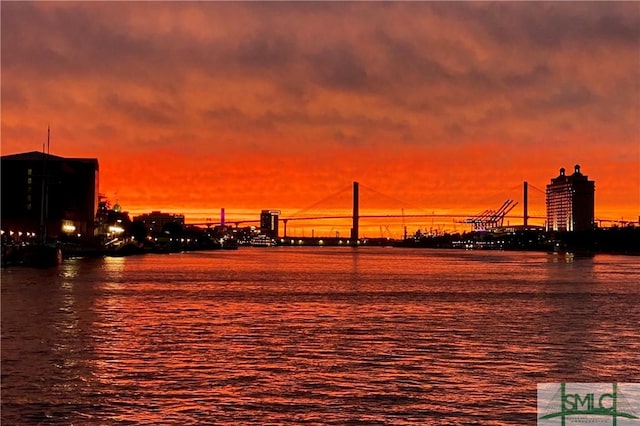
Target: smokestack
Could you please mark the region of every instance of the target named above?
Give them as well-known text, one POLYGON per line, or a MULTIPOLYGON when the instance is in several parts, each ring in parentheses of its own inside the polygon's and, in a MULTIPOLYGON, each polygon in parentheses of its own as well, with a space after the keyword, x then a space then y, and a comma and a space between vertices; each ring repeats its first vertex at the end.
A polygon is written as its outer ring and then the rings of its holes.
POLYGON ((225 226, 225 209, 223 208, 221 208, 220 216, 220 220, 221 226, 225 226))

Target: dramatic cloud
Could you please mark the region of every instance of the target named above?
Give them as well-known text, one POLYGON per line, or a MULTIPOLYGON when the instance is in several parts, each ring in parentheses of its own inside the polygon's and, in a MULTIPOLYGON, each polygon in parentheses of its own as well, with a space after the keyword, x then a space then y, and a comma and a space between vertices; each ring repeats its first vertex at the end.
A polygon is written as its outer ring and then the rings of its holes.
MULTIPOLYGON (((560 167, 580 163, 597 185, 596 215, 637 217, 640 209, 640 5, 632 2, 500 2, 294 3, 176 2, 2 2, 2 153, 39 149, 51 124, 53 151, 59 155, 98 157, 101 164, 101 190, 133 211, 176 208, 186 212, 204 212, 224 206, 245 210, 272 207, 295 210, 325 197, 329 189, 357 180, 418 208, 475 211, 518 195, 508 191, 525 179, 542 188, 560 167)), ((371 198, 372 208, 387 208, 384 200, 371 198)))

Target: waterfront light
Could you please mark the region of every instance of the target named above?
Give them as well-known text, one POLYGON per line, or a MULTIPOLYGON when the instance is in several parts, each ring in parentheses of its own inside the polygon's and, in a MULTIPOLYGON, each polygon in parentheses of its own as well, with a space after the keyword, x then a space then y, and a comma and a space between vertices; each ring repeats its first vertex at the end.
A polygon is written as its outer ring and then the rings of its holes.
MULTIPOLYGON (((115 234, 120 234, 124 232, 124 230, 122 227, 116 226, 109 226, 109 231, 115 234)), ((75 227, 74 228, 75 230, 75 227)))

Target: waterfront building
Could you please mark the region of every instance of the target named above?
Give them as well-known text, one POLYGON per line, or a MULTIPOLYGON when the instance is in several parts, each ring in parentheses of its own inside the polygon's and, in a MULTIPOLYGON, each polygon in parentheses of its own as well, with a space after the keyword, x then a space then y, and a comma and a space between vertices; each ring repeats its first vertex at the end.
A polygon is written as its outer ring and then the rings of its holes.
POLYGON ((44 230, 49 238, 78 237, 88 237, 94 235, 94 223, 98 202, 99 164, 96 158, 66 158, 35 151, 3 156, 1 158, 1 211, 2 229, 35 235, 41 239, 44 230))
POLYGON ((594 214, 595 182, 588 180, 588 177, 580 172, 580 166, 576 164, 573 174, 567 175, 564 168, 560 168, 560 175, 551 179, 551 183, 546 187, 547 231, 580 231, 593 230, 595 226, 594 214))
POLYGON ((281 212, 278 210, 262 210, 260 217, 260 232, 272 238, 278 238, 278 232, 279 216, 281 212))
POLYGON ((120 204, 116 203, 111 209, 108 202, 103 196, 99 196, 100 199, 96 216, 96 228, 95 235, 100 237, 109 239, 115 237, 120 237, 131 227, 131 221, 127 212, 122 210, 120 204))
POLYGON ((184 228, 185 221, 185 217, 183 214, 163 213, 159 211, 151 211, 153 212, 144 214, 134 217, 134 221, 142 222, 149 233, 153 234, 162 232, 166 224, 177 224, 184 228))

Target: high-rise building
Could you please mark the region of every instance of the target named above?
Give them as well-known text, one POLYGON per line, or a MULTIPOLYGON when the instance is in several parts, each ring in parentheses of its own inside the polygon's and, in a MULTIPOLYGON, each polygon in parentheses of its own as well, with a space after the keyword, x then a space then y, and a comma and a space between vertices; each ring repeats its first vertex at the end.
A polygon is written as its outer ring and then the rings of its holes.
POLYGON ((33 233, 39 236, 46 230, 46 235, 50 238, 58 238, 67 236, 93 237, 95 217, 98 203, 98 188, 99 168, 97 159, 87 158, 66 158, 35 151, 1 156, 1 209, 2 229, 33 233))
POLYGON ((565 169, 561 167, 559 176, 551 179, 551 183, 546 188, 547 226, 547 230, 554 231, 580 231, 591 230, 595 228, 594 211, 594 204, 595 182, 588 180, 588 177, 580 172, 580 166, 576 164, 573 175, 566 175, 565 169))
POLYGON ((260 217, 260 229, 261 233, 268 236, 272 238, 278 238, 278 228, 279 216, 281 212, 278 210, 262 210, 260 217))

